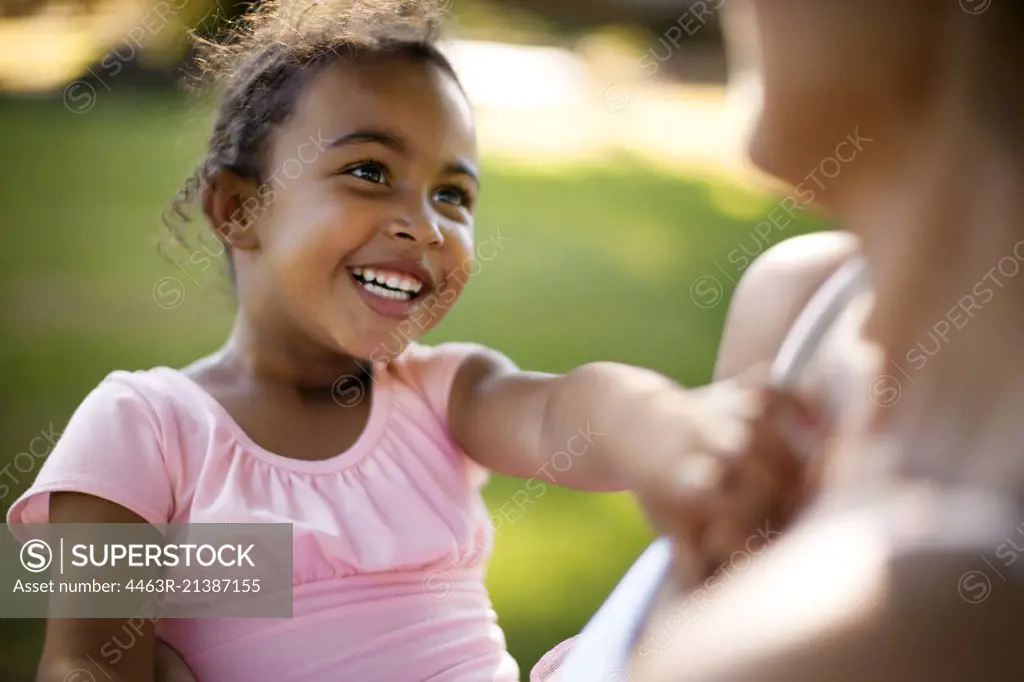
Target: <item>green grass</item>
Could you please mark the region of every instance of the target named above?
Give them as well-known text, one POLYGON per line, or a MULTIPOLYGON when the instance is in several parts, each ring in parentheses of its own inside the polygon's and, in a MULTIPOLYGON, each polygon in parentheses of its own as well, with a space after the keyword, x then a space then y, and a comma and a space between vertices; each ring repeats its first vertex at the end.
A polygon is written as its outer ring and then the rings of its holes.
MULTIPOLYGON (((164 261, 154 249, 165 204, 201 154, 205 121, 171 95, 116 93, 102 95, 91 112, 74 116, 56 102, 0 103, 0 159, 5 163, 0 191, 4 245, 0 257, 0 327, 0 471, 47 424, 63 425, 82 397, 110 370, 184 364, 220 345, 231 319, 230 298, 218 268, 185 273, 164 261), (153 302, 153 287, 161 277, 177 277, 185 288, 181 307, 166 311, 153 302)), ((557 170, 486 163, 477 231, 480 242, 500 230, 506 247, 482 267, 458 306, 428 340, 468 339, 502 349, 525 368, 557 372, 594 359, 616 360, 652 367, 690 385, 708 381, 732 283, 739 276, 736 253, 763 251, 766 245, 752 230, 770 211, 776 199, 727 184, 652 171, 638 159, 620 158, 599 166, 557 170), (690 288, 696 278, 712 276, 722 285, 723 301, 703 308, 691 301, 690 288)), ((511 649, 526 674, 536 659, 560 640, 576 633, 651 536, 627 495, 592 495, 552 489, 499 531, 488 580, 511 649)), ((40 622, 0 619, 0 680, 28 680, 39 653, 40 622)), ((495 514, 523 483, 497 476, 485 491, 495 514)), ((808 219, 768 236, 772 241, 821 227, 808 219)), ((29 471, 0 504, 3 513, 34 473, 29 471)))

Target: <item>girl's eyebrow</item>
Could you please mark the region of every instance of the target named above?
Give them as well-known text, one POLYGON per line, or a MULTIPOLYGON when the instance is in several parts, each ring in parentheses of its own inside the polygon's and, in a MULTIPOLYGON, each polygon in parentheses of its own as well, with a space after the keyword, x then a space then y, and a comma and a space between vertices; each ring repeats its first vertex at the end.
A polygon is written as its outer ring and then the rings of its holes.
POLYGON ((445 173, 452 174, 458 174, 467 176, 478 186, 480 185, 480 181, 476 172, 467 164, 463 162, 454 162, 445 167, 445 173))
POLYGON ((409 146, 405 140, 401 137, 385 131, 372 129, 362 129, 334 138, 326 147, 335 148, 356 144, 377 143, 390 148, 401 154, 408 153, 409 146))

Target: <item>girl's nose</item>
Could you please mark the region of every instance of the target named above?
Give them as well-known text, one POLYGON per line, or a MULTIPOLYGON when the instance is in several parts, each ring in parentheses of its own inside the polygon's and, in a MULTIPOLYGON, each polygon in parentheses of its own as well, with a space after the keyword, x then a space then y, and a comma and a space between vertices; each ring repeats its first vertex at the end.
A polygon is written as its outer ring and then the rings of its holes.
POLYGON ((396 239, 413 241, 424 246, 441 246, 444 242, 444 237, 439 224, 425 215, 420 216, 397 218, 390 223, 388 230, 389 235, 396 239))

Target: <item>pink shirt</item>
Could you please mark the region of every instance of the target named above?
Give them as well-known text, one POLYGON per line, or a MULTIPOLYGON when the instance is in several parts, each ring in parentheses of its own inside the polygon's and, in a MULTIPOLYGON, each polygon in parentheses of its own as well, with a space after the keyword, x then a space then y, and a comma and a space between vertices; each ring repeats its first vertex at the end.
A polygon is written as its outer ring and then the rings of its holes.
POLYGON ((456 447, 446 425, 447 398, 456 369, 474 345, 450 342, 433 347, 414 344, 387 368, 375 374, 370 421, 354 447, 322 462, 284 458, 255 445, 213 397, 179 371, 167 368, 110 374, 80 405, 33 485, 9 510, 8 523, 47 522, 49 492, 74 491, 100 496, 127 508, 153 523, 293 523, 293 617, 289 619, 168 619, 158 623, 158 634, 181 653, 201 681, 220 682, 411 682, 516 682, 519 668, 508 653, 482 578, 494 532, 479 490, 487 474, 456 447))

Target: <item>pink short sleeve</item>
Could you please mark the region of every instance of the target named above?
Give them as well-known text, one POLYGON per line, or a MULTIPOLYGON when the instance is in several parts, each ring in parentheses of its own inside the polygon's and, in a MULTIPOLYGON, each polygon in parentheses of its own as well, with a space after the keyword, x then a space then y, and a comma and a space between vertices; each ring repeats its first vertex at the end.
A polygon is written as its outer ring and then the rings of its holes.
MULTIPOLYGON (((448 425, 448 404, 454 380, 462 363, 474 353, 487 350, 482 345, 468 342, 445 342, 432 347, 413 343, 403 352, 395 362, 395 368, 408 381, 417 387, 426 400, 432 411, 443 426, 450 433, 448 425)), ((478 486, 483 485, 489 479, 489 471, 464 454, 473 484, 478 486)))
POLYGON ((33 484, 8 511, 8 523, 44 523, 49 521, 49 494, 60 491, 85 493, 103 498, 129 509, 153 524, 169 522, 173 512, 173 490, 163 456, 160 422, 150 403, 129 382, 132 375, 126 372, 115 372, 94 388, 76 410, 33 484))

